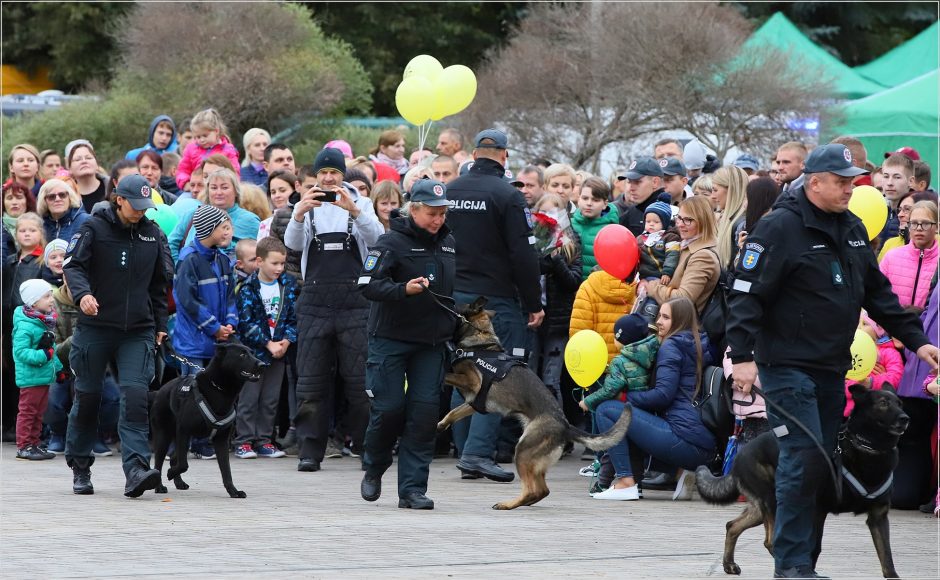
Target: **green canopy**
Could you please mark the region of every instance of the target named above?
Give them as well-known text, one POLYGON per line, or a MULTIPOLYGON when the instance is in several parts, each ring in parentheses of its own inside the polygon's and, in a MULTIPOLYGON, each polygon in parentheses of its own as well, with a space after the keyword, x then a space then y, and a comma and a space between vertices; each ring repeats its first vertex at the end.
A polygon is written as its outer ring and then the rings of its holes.
POLYGON ((932 25, 902 45, 898 46, 869 63, 855 67, 853 70, 865 77, 890 87, 899 85, 940 67, 940 22, 934 22, 932 25))
POLYGON ((841 133, 854 136, 863 142, 873 163, 879 165, 884 153, 908 145, 918 151, 922 159, 932 167, 932 186, 937 188, 940 171, 940 120, 938 90, 940 79, 940 68, 898 86, 875 95, 846 103, 842 107, 842 121, 840 126, 823 126, 823 132, 829 139, 841 133))
POLYGON ((820 47, 807 37, 788 19, 778 11, 760 27, 745 43, 743 49, 769 46, 786 53, 790 54, 792 58, 812 67, 817 67, 827 77, 833 79, 836 85, 835 94, 844 99, 856 99, 868 96, 883 90, 884 86, 862 76, 820 47))

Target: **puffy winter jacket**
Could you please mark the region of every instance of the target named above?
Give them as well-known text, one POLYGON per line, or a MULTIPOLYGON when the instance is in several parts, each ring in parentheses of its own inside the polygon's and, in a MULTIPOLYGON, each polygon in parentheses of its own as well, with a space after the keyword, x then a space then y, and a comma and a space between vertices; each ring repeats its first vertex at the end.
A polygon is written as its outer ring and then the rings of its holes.
MULTIPOLYGON (((885 383, 890 384, 893 388, 898 389, 904 370, 904 363, 899 353, 890 339, 885 338, 884 342, 879 342, 877 346, 877 363, 883 366, 885 370, 881 373, 872 372, 868 377, 872 379, 871 388, 880 391, 885 383)), ((845 386, 846 404, 844 410, 844 417, 849 417, 854 407, 854 402, 849 387, 854 384, 858 384, 858 381, 846 379, 845 386)))
MULTIPOLYGON (((294 191, 289 199, 289 204, 274 211, 269 231, 269 235, 283 242, 286 230, 292 217, 294 204, 300 201, 300 197, 298 193, 294 191)), ((285 266, 285 271, 294 275, 298 284, 302 286, 303 282, 301 271, 301 263, 303 252, 294 250, 288 248, 285 266)))
POLYGON ((897 296, 902 307, 913 305, 924 308, 930 288, 930 282, 938 266, 938 258, 940 254, 939 245, 935 242, 930 248, 923 250, 917 249, 912 242, 888 252, 879 264, 879 268, 890 281, 894 292, 897 296))
POLYGON ((582 279, 586 280, 597 265, 597 261, 594 254, 594 240, 600 230, 605 226, 611 224, 618 224, 619 216, 616 209, 609 204, 607 208, 598 218, 588 218, 583 216, 580 210, 576 211, 571 219, 572 227, 581 239, 582 257, 582 279))
POLYGON ((37 349, 39 342, 44 333, 48 330, 45 324, 37 319, 28 317, 21 306, 15 309, 13 317, 13 356, 15 364, 15 376, 16 384, 19 388, 49 385, 55 382, 57 372, 62 369, 62 365, 56 356, 49 358, 45 352, 37 349))
POLYGON ((604 381, 602 388, 591 394, 584 399, 586 405, 593 410, 603 401, 613 399, 625 391, 648 390, 651 372, 656 362, 660 343, 657 336, 650 336, 634 343, 624 345, 619 355, 615 357, 609 366, 607 376, 604 381))
POLYGON ((236 297, 238 316, 238 332, 242 343, 254 349, 256 358, 269 365, 274 360, 266 346, 269 341, 280 341, 286 339, 292 343, 297 343, 297 319, 295 305, 300 292, 294 276, 284 271, 278 278, 280 298, 273 334, 269 326, 268 315, 261 297, 261 283, 257 272, 253 272, 240 287, 236 297))
MULTIPOLYGON (((925 379, 931 372, 931 367, 913 352, 906 349, 904 355, 906 361, 903 374, 897 392, 900 397, 930 398, 925 392, 923 387, 925 379)), ((935 286, 931 294, 926 309, 921 315, 924 332, 934 346, 938 346, 938 337, 940 337, 940 317, 938 317, 938 307, 940 307, 940 286, 935 286)))
POLYGON ((230 325, 237 330, 238 320, 234 292, 235 283, 230 259, 220 250, 203 246, 198 240, 182 249, 174 280, 173 297, 177 306, 177 315, 174 339, 175 350, 182 356, 194 358, 212 358, 215 348, 215 334, 222 325, 230 325))
POLYGON ((586 329, 594 330, 603 336, 608 345, 608 363, 618 354, 619 350, 614 343, 613 332, 617 319, 631 311, 635 300, 636 285, 625 283, 602 271, 592 273, 581 285, 576 295, 571 317, 569 336, 573 336, 576 332, 586 329))
POLYGON ((177 169, 176 178, 176 182, 180 190, 184 189, 185 184, 189 181, 192 173, 205 158, 211 155, 218 154, 223 154, 231 160, 234 167, 238 168, 240 164, 237 150, 226 137, 222 136, 220 142, 214 146, 208 149, 204 149, 197 144, 195 140, 190 142, 182 153, 180 163, 177 169))
POLYGON ((47 243, 56 239, 61 239, 66 241, 70 241, 73 235, 90 216, 81 205, 79 207, 70 209, 67 213, 58 219, 53 219, 50 215, 44 216, 43 221, 45 239, 47 243))
MULTIPOLYGON (((628 400, 633 406, 656 414, 665 419, 675 434, 681 439, 702 449, 709 450, 715 447, 715 438, 702 422, 700 411, 693 404, 693 399, 698 400, 701 395, 701 388, 696 398, 697 367, 694 337, 690 331, 682 331, 664 340, 658 352, 656 363, 656 379, 653 387, 646 391, 633 391, 629 393, 628 400)), ((703 332, 700 337, 703 356, 702 367, 711 363, 707 336, 703 332)))

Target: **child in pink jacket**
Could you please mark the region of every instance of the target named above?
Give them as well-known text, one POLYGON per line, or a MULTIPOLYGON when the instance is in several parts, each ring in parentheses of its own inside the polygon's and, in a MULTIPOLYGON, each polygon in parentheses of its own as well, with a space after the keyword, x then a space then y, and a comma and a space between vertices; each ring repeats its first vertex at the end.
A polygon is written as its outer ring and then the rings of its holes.
POLYGON ((231 160, 235 168, 239 167, 239 157, 238 152, 227 137, 227 130, 218 112, 214 109, 209 109, 198 112, 189 123, 193 133, 193 139, 186 147, 182 154, 175 178, 180 191, 190 179, 192 173, 206 157, 215 154, 223 154, 231 160))
POLYGON ((880 390, 886 382, 896 389, 899 385, 904 371, 904 364, 900 354, 883 328, 876 324, 863 310, 860 327, 875 340, 878 352, 876 365, 868 377, 861 381, 845 380, 846 405, 844 411, 844 417, 848 418, 855 405, 849 390, 849 386, 853 384, 860 384, 870 389, 880 390))

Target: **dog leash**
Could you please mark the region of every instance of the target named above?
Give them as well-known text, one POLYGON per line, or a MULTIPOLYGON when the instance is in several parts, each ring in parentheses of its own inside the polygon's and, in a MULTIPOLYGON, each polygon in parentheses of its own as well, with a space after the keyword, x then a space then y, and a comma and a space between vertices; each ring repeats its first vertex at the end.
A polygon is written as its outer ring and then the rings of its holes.
POLYGON ((166 354, 173 359, 200 372, 206 371, 204 368, 194 363, 179 355, 172 346, 169 337, 162 342, 166 349, 166 354))
POLYGON ((430 290, 428 286, 422 283, 420 285, 431 297, 434 302, 440 307, 461 321, 469 323, 469 321, 460 313, 446 305, 441 299, 448 299, 452 300, 454 299, 436 293, 430 290))

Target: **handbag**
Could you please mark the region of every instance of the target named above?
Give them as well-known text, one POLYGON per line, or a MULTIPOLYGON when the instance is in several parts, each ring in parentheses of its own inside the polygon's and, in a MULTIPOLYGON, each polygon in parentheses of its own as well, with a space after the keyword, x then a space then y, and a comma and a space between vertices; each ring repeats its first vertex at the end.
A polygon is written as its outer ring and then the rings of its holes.
POLYGON ((723 368, 710 365, 703 370, 700 398, 698 402, 692 402, 694 406, 700 411, 703 424, 719 439, 724 439, 731 435, 734 429, 735 419, 732 409, 731 381, 725 378, 723 368))
POLYGON ((711 344, 716 352, 723 353, 726 346, 725 337, 728 312, 728 305, 727 298, 731 284, 729 284, 729 272, 721 267, 717 283, 711 295, 700 313, 700 321, 701 327, 706 333, 711 344))

